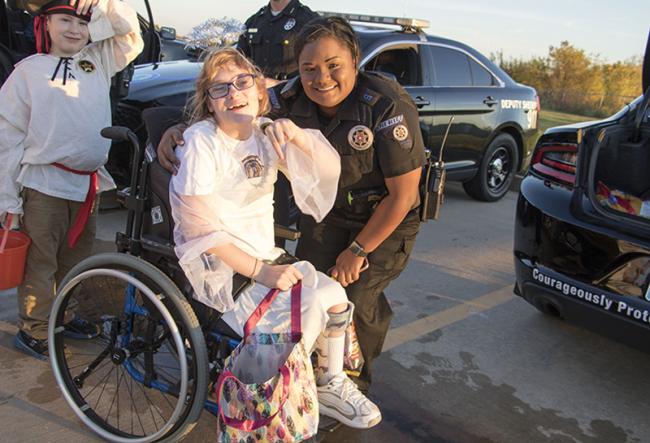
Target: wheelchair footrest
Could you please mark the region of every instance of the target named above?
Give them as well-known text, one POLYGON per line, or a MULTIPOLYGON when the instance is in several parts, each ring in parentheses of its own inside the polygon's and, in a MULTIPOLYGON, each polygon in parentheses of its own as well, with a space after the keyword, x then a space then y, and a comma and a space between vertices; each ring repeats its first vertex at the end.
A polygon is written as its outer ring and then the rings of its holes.
POLYGON ((341 426, 341 423, 333 418, 322 415, 320 415, 318 429, 319 427, 319 432, 333 432, 341 426))

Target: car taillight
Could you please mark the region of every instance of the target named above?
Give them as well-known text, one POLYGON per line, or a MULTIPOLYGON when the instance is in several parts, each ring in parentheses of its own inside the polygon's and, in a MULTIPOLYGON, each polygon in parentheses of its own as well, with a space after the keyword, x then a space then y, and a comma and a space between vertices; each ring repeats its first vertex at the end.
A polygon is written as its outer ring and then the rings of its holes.
POLYGON ((574 185, 575 179, 577 156, 577 145, 573 144, 562 144, 560 145, 547 145, 539 147, 535 152, 531 164, 531 168, 536 172, 544 176, 566 184, 574 185))

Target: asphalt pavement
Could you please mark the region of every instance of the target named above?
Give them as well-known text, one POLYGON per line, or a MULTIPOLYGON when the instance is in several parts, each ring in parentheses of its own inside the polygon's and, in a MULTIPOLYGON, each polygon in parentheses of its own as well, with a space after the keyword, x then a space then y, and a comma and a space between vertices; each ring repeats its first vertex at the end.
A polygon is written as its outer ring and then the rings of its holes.
MULTIPOLYGON (((650 356, 602 336, 540 313, 512 293, 514 278, 512 259, 513 220, 517 194, 513 191, 497 203, 480 203, 468 199, 457 184, 450 184, 441 219, 422 226, 411 261, 401 277, 387 290, 395 316, 382 356, 377 362, 371 396, 381 408, 385 418, 377 427, 364 432, 342 427, 319 438, 326 443, 369 442, 385 443, 434 442, 650 442, 650 425, 644 412, 650 409, 650 356)), ((15 351, 12 345, 16 318, 15 291, 4 291, 0 293, 0 432, 1 442, 80 442, 101 441, 84 427, 62 399, 47 364, 15 351)), ((124 211, 101 212, 96 250, 112 250, 114 232, 122 227, 124 211)), ((215 418, 205 412, 186 442, 215 442, 215 418)))

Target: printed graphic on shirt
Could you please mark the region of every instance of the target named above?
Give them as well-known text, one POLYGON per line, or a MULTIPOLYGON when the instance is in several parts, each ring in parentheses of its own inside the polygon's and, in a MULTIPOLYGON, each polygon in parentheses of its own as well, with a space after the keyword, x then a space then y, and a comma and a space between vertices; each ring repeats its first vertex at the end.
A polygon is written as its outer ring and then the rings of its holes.
POLYGON ((367 149, 373 144, 374 138, 372 131, 367 127, 363 125, 357 125, 350 130, 348 134, 348 141, 351 146, 356 150, 362 151, 367 149))
POLYGON ((258 178, 262 176, 262 174, 264 167, 259 156, 255 155, 249 155, 242 160, 243 167, 246 175, 248 179, 258 178))

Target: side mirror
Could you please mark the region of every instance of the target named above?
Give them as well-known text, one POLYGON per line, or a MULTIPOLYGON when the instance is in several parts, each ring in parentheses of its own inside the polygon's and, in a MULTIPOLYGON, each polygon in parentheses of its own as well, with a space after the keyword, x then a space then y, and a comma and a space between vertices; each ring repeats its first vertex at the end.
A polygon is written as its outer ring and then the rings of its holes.
POLYGON ((175 28, 171 27, 164 26, 160 28, 160 37, 165 40, 175 40, 176 38, 176 32, 175 28))

